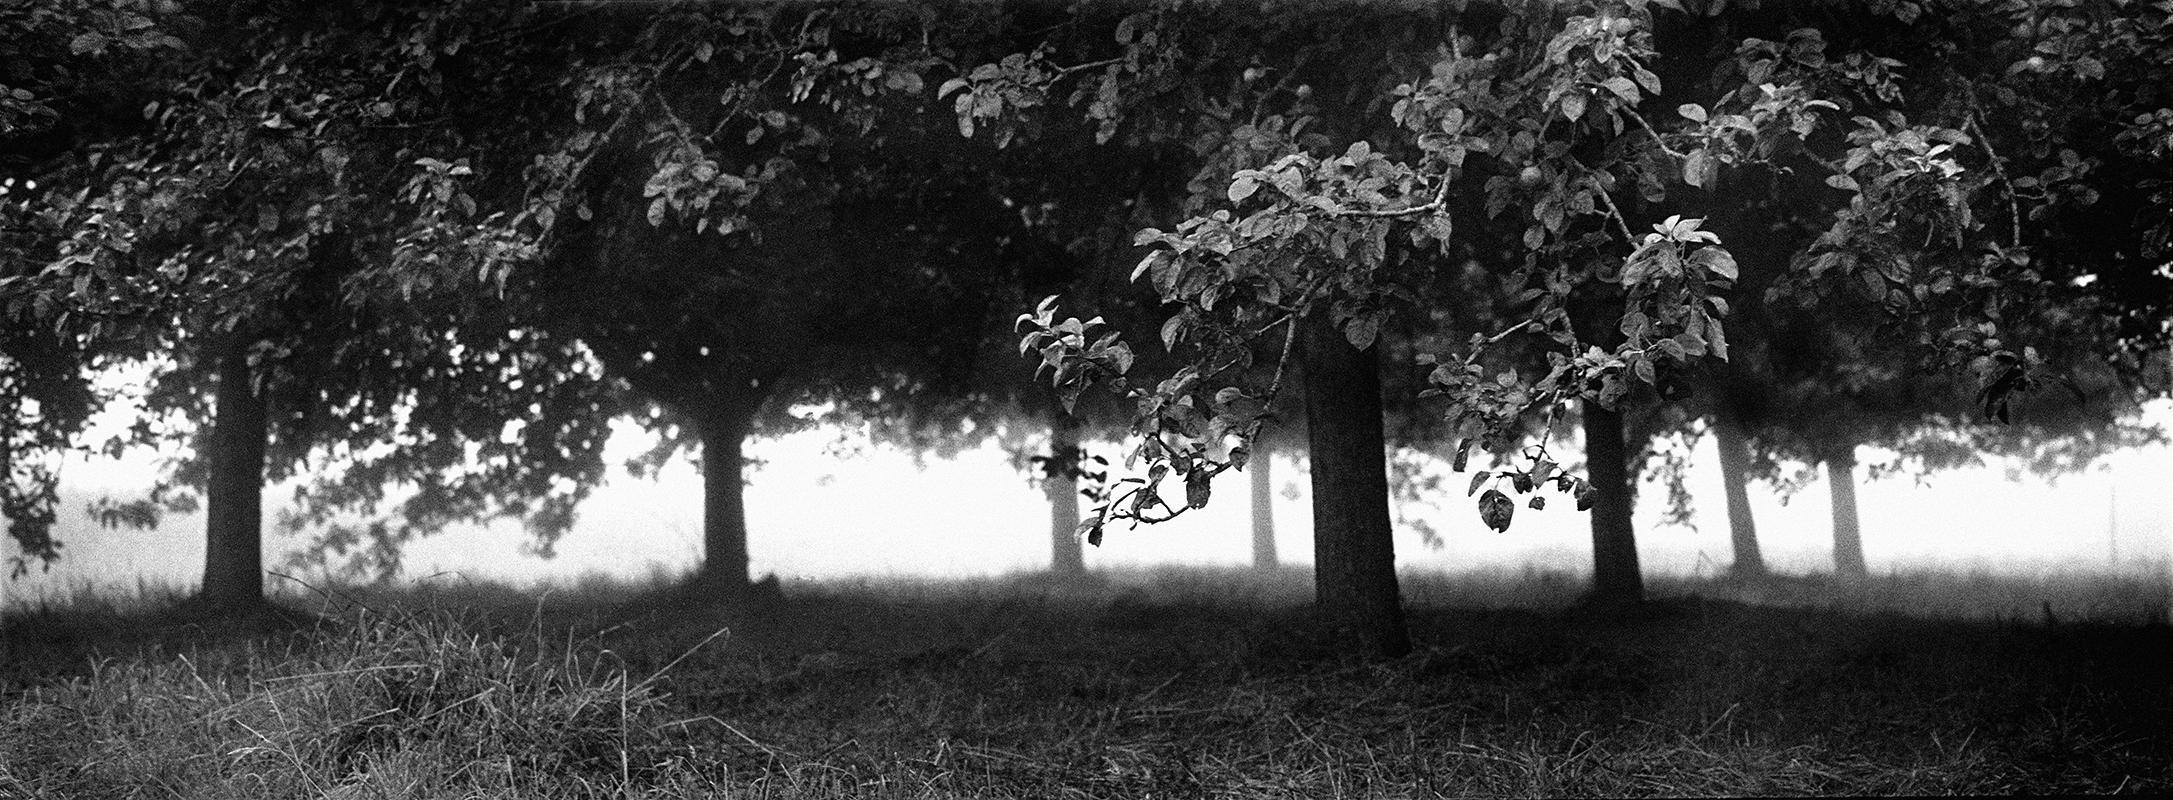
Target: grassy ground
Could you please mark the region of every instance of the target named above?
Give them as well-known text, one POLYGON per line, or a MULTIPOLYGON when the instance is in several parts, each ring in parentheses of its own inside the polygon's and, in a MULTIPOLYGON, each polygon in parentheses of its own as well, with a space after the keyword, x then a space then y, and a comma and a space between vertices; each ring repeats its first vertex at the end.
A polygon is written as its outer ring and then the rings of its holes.
POLYGON ((1416 654, 1369 664, 1319 651, 1306 624, 1306 575, 1164 570, 1064 583, 1037 576, 966 582, 893 581, 787 585, 787 600, 760 609, 688 604, 667 589, 593 586, 535 597, 497 587, 456 585, 398 594, 360 590, 289 604, 309 611, 207 623, 184 612, 78 603, 9 617, 0 665, 0 797, 1380 797, 2173 792, 2173 644, 2163 585, 1918 574, 1859 581, 1658 582, 1649 609, 1608 613, 1575 607, 1576 580, 1548 574, 1407 577, 1416 654))

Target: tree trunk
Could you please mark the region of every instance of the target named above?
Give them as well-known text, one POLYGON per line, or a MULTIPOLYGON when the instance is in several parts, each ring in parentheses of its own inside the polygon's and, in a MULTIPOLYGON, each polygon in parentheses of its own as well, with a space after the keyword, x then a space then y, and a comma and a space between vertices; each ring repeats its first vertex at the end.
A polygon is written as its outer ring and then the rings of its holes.
POLYGON ((1588 477, 1595 491, 1591 513, 1594 566, 1593 600, 1608 604, 1635 604, 1645 599, 1633 525, 1632 477, 1628 468, 1623 419, 1619 412, 1606 409, 1593 400, 1583 402, 1583 421, 1586 439, 1588 477))
POLYGON ((1298 324, 1306 325, 1304 393, 1308 420, 1315 541, 1317 609, 1335 645, 1347 651, 1378 657, 1397 657, 1410 651, 1403 617, 1391 535, 1380 380, 1377 349, 1354 350, 1322 311, 1298 324))
POLYGON ((206 504, 207 542, 201 600, 216 608, 239 608, 263 603, 261 500, 269 421, 263 398, 257 393, 248 359, 250 343, 245 337, 233 336, 218 355, 213 429, 209 438, 209 469, 206 504))
POLYGON ((1749 504, 1747 489, 1747 475, 1749 468, 1748 444, 1739 423, 1725 414, 1715 414, 1714 427, 1724 487, 1733 553, 1731 572, 1738 577, 1759 577, 1767 573, 1758 541, 1755 520, 1749 504))
POLYGON ((729 594, 745 593, 751 586, 747 529, 745 511, 742 445, 749 426, 745 416, 715 414, 702 429, 704 493, 704 559, 700 578, 709 588, 729 594))
POLYGON ((1278 564, 1278 560, 1272 504, 1273 499, 1271 466, 1273 453, 1267 441, 1261 438, 1257 443, 1246 464, 1250 482, 1251 520, 1253 565, 1257 569, 1274 569, 1278 564))
POLYGON ((1831 501, 1836 574, 1848 576, 1865 576, 1868 572, 1863 552, 1855 492, 1854 470, 1856 463, 1852 447, 1835 450, 1825 458, 1831 501))
POLYGON ((1052 573, 1064 576, 1084 575, 1083 551, 1077 532, 1080 519, 1077 467, 1078 459, 1076 419, 1059 411, 1054 413, 1051 425, 1050 460, 1044 466, 1043 486, 1050 508, 1050 533, 1052 549, 1052 573))

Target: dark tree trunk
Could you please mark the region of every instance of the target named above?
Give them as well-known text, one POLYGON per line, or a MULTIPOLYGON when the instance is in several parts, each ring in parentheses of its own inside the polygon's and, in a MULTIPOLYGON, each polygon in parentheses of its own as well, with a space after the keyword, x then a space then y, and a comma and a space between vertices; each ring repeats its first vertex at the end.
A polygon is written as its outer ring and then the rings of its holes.
POLYGON ((1273 453, 1267 441, 1261 438, 1257 443, 1246 464, 1250 485, 1252 546, 1253 564, 1256 569, 1274 569, 1278 564, 1278 559, 1272 503, 1273 498, 1271 466, 1273 453))
POLYGON ((256 391, 248 358, 250 341, 235 335, 218 354, 213 430, 210 435, 206 508, 207 542, 201 600, 212 606, 224 608, 253 606, 263 603, 261 500, 269 422, 264 400, 256 391))
POLYGON ((1315 540, 1317 610, 1337 645, 1347 652, 1394 658, 1410 650, 1402 611, 1391 535, 1380 380, 1377 349, 1354 350, 1322 312, 1307 320, 1304 389, 1308 423, 1315 540))
POLYGON ((1633 604, 1643 601, 1644 594, 1633 524, 1632 477, 1628 468, 1623 417, 1619 412, 1606 409, 1595 401, 1588 400, 1583 403, 1583 418, 1587 447, 1588 476, 1595 491, 1591 513, 1594 566, 1593 600, 1608 604, 1633 604))
POLYGON ((1825 457, 1831 501, 1835 567, 1837 574, 1849 576, 1865 576, 1868 571, 1862 547, 1855 490, 1854 471, 1856 463, 1852 447, 1836 449, 1825 457))
POLYGON ((745 512, 742 445, 748 430, 746 415, 712 415, 702 429, 704 493, 704 560, 701 571, 701 579, 708 587, 729 594, 745 593, 751 585, 747 528, 745 512))
POLYGON ((1749 504, 1747 489, 1747 475, 1749 468, 1748 444, 1739 423, 1725 414, 1715 414, 1714 428, 1724 486, 1733 554, 1731 572, 1738 577, 1756 577, 1765 575, 1767 571, 1759 545, 1754 517, 1749 504))
POLYGON ((1084 574, 1083 551, 1077 532, 1080 517, 1077 469, 1077 420, 1061 412, 1054 412, 1051 425, 1050 461, 1044 467, 1043 486, 1050 508, 1050 532, 1052 551, 1052 572, 1059 575, 1075 576, 1084 574))

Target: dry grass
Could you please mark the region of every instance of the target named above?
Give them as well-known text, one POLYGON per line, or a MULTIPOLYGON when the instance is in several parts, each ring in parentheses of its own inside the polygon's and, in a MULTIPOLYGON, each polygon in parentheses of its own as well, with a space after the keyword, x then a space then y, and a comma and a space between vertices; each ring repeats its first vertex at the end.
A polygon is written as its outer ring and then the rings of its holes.
POLYGON ((55 609, 9 621, 5 719, 0 719, 0 797, 1168 797, 1681 796, 2173 792, 2173 641, 2160 588, 1913 574, 1866 581, 1662 582, 1652 607, 1630 615, 1575 608, 1576 580, 1542 573, 1406 577, 1418 653, 1383 664, 1343 659, 1316 646, 1304 610, 1305 574, 1163 569, 1066 582, 1033 575, 975 581, 854 581, 786 587, 789 600, 761 608, 690 605, 662 587, 590 586, 536 598, 486 585, 352 596, 319 609, 321 621, 219 626, 117 615, 57 618, 55 609), (1901 615, 1898 608, 1931 609, 1942 619, 1901 615))

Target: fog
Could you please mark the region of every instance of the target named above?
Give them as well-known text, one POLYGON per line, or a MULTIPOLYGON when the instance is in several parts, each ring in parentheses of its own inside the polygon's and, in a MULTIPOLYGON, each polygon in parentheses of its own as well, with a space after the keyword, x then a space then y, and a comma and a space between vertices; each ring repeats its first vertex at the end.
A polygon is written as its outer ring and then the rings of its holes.
MULTIPOLYGON (((1049 559, 1047 506, 1041 493, 993 446, 919 464, 907 453, 863 445, 841 455, 835 444, 856 440, 851 432, 816 430, 751 443, 747 504, 754 572, 790 580, 898 576, 941 577, 985 576, 1042 568, 1049 559)), ((2007 574, 2116 573, 2173 583, 2173 448, 2160 446, 2112 453, 2091 469, 2050 480, 2011 473, 2004 462, 1931 475, 1920 484, 1904 476, 1869 483, 1859 466, 1859 500, 1866 556, 1874 573, 1923 570, 1978 571, 2007 574)), ((638 580, 692 571, 701 551, 701 483, 695 468, 681 460, 649 480, 620 475, 597 490, 553 559, 534 556, 522 526, 510 521, 449 531, 411 545, 402 579, 569 583, 596 575, 638 580)), ((169 515, 156 531, 105 530, 93 524, 83 506, 99 494, 141 491, 157 472, 153 456, 141 453, 120 461, 78 458, 62 469, 61 562, 3 582, 9 605, 94 591, 109 595, 192 590, 203 568, 202 515, 169 515)), ((1587 520, 1564 496, 1543 512, 1519 508, 1513 527, 1503 534, 1485 529, 1459 485, 1427 506, 1404 504, 1399 515, 1425 521, 1440 537, 1430 544, 1409 526, 1397 531, 1398 562, 1406 570, 1587 571, 1587 520)), ((1171 523, 1134 529, 1113 525, 1101 548, 1086 548, 1089 568, 1248 564, 1249 514, 1242 475, 1218 481, 1216 501, 1171 523)), ((1704 436, 1693 451, 1689 487, 1697 504, 1690 526, 1663 523, 1664 488, 1648 480, 1638 496, 1640 556, 1647 575, 1711 575, 1729 562, 1725 512, 1713 439, 1704 436)), ((1784 574, 1831 571, 1828 489, 1819 479, 1784 502, 1772 485, 1754 481, 1750 490, 1768 566, 1784 574)), ((1278 547, 1285 564, 1309 564, 1311 548, 1306 478, 1299 465, 1280 457, 1273 466, 1278 547)), ((623 425, 610 444, 614 463, 648 447, 640 430, 623 425)), ((304 538, 275 534, 267 528, 266 564, 275 571, 304 538)), ((2163 429, 2173 423, 2173 403, 2158 401, 2145 416, 2163 429)), ((268 521, 292 494, 275 485, 264 492, 268 521)), ((1116 459, 1117 446, 1104 442, 1089 450, 1116 459)), ((1876 462, 1884 453, 1864 447, 1860 460, 1876 462)))

